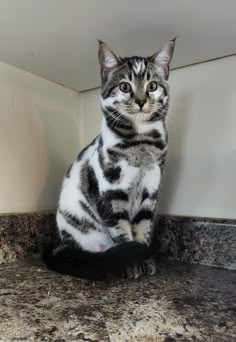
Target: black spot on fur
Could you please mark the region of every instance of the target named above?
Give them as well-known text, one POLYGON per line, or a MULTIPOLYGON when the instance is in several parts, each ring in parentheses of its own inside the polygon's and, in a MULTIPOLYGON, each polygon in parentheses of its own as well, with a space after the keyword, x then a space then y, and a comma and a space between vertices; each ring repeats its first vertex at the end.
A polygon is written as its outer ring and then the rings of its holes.
POLYGON ((105 170, 104 174, 106 178, 110 183, 114 183, 116 181, 120 179, 121 172, 121 168, 119 166, 117 167, 110 167, 105 170))
POLYGON ((100 149, 98 153, 99 153, 98 156, 100 165, 103 171, 103 173, 105 177, 110 183, 114 183, 115 181, 119 180, 121 173, 121 168, 118 166, 114 167, 113 164, 109 163, 105 163, 103 153, 101 149, 100 149))
POLYGON ((87 173, 88 189, 88 193, 91 199, 93 199, 95 202, 99 196, 99 188, 98 181, 95 174, 94 170, 92 166, 87 166, 87 173))
POLYGON ((149 199, 149 194, 147 190, 148 189, 144 189, 142 193, 142 198, 141 203, 144 202, 148 197, 149 199))
POLYGON ((109 156, 111 160, 111 161, 116 162, 117 162, 121 159, 125 157, 123 153, 119 151, 111 150, 113 149, 108 149, 107 151, 109 156))
POLYGON ((125 192, 121 190, 109 190, 102 194, 102 195, 106 201, 117 200, 129 201, 128 200, 128 194, 125 192))
POLYGON ((87 233, 89 229, 96 229, 95 225, 91 222, 89 221, 85 218, 78 218, 77 216, 70 213, 66 211, 59 210, 59 212, 63 217, 66 221, 66 222, 75 228, 84 233, 87 233))
POLYGON ((151 145, 161 150, 165 148, 166 144, 160 139, 161 140, 152 140, 154 141, 148 140, 137 140, 127 141, 123 143, 119 143, 114 147, 117 147, 121 149, 127 149, 133 147, 144 145, 151 145))
POLYGON ((120 212, 115 212, 113 211, 112 202, 117 200, 128 201, 128 196, 124 191, 120 190, 109 190, 104 193, 102 193, 98 202, 98 211, 104 222, 107 226, 115 226, 119 220, 129 220, 129 216, 127 210, 125 209, 118 211, 120 212))
POLYGON ((83 209, 92 219, 98 223, 99 223, 99 220, 94 213, 91 208, 91 207, 88 206, 85 202, 81 201, 79 201, 80 204, 83 209))
POLYGON ((159 131, 155 129, 151 131, 147 134, 148 136, 153 138, 154 139, 160 139, 161 137, 161 135, 159 131))
POLYGON ((143 220, 145 219, 150 220, 152 220, 154 215, 153 211, 146 209, 141 210, 134 218, 133 217, 132 224, 137 224, 143 220))

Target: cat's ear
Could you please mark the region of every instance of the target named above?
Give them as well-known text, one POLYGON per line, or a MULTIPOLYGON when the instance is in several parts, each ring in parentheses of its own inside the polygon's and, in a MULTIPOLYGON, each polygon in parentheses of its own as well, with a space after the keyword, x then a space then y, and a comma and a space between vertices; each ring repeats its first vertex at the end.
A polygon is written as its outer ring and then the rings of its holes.
POLYGON ((121 58, 115 54, 109 46, 105 43, 99 40, 98 39, 99 45, 99 49, 98 53, 99 61, 101 68, 102 69, 109 69, 117 66, 120 64, 122 64, 121 58))
POLYGON ((175 38, 169 41, 162 47, 160 51, 156 53, 152 56, 150 58, 151 62, 155 63, 155 64, 163 69, 165 78, 168 79, 169 73, 169 69, 171 61, 173 56, 175 44, 175 41, 177 37, 175 37, 175 38))

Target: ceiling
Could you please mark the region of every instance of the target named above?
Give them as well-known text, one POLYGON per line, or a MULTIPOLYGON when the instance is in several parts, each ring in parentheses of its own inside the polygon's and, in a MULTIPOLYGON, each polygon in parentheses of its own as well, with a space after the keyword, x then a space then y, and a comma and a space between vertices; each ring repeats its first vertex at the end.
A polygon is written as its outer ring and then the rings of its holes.
POLYGON ((0 0, 0 60, 18 67, 70 88, 80 91, 99 86, 99 69, 97 59, 97 45, 96 38, 106 41, 122 55, 150 55, 160 48, 163 43, 177 35, 176 48, 172 67, 178 67, 231 54, 236 53, 236 0, 230 0, 126 0, 4 0, 0 0))

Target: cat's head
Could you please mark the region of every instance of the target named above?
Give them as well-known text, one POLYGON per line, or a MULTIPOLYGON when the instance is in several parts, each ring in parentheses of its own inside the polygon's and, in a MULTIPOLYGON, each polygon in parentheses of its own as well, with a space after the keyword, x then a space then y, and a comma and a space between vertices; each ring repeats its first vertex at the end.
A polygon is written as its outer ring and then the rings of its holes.
POLYGON ((169 88, 167 80, 168 80, 170 63, 173 55, 175 43, 175 38, 165 44, 160 51, 149 57, 131 57, 123 58, 116 55, 106 43, 99 41, 99 60, 101 68, 102 87, 101 96, 101 102, 102 108, 107 117, 111 116, 114 120, 119 117, 128 119, 134 122, 153 121, 163 119, 164 121, 168 108, 169 88))

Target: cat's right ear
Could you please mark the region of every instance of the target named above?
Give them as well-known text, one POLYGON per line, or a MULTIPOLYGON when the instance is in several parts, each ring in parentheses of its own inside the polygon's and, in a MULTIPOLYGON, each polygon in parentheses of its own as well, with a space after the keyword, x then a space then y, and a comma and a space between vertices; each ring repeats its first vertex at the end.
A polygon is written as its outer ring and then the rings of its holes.
POLYGON ((99 62, 102 70, 106 69, 110 69, 119 65, 120 64, 122 64, 122 62, 119 56, 116 55, 107 44, 99 40, 98 39, 99 45, 99 50, 98 52, 99 62))

